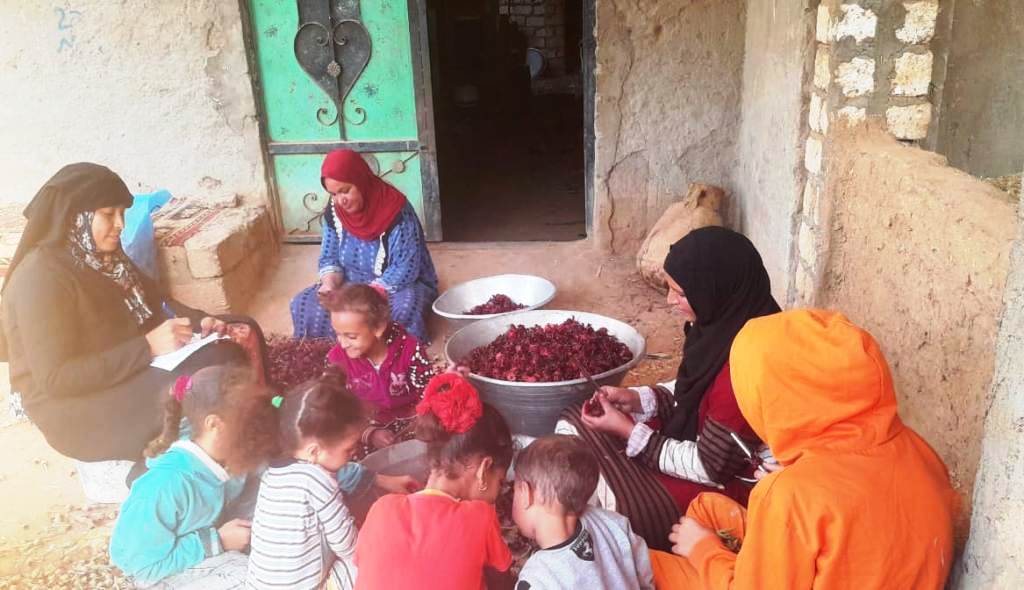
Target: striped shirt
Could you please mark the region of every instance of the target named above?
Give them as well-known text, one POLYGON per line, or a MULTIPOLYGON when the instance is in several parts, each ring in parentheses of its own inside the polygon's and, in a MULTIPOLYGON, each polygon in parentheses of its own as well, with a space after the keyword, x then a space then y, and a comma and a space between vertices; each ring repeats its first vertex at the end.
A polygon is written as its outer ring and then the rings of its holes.
POLYGON ((318 465, 295 461, 289 463, 270 466, 263 476, 253 521, 247 587, 254 589, 272 589, 285 588, 297 590, 320 588, 327 578, 338 588, 349 589, 354 585, 356 571, 352 562, 357 534, 355 523, 344 503, 337 479, 318 465))

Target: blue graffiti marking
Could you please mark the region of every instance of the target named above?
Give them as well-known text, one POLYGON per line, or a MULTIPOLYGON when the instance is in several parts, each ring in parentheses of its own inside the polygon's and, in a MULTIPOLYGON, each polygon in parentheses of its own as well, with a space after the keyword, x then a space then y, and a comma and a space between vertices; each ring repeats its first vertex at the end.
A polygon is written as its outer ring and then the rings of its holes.
POLYGON ((75 41, 75 37, 73 27, 78 18, 82 16, 82 12, 75 10, 66 10, 56 6, 53 11, 59 16, 57 28, 58 31, 66 31, 61 38, 58 47, 58 52, 62 52, 66 48, 73 49, 75 41))

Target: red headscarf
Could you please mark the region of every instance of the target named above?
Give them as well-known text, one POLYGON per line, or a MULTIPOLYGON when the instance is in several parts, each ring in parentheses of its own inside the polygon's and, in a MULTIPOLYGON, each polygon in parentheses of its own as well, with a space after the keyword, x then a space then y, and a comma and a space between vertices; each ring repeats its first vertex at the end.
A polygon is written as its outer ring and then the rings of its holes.
POLYGON ((363 240, 375 240, 389 228, 405 204, 407 199, 401 192, 375 175, 362 157, 354 151, 347 149, 339 149, 330 152, 325 158, 321 170, 321 184, 327 178, 351 184, 358 188, 363 198, 363 207, 359 212, 347 213, 334 204, 334 212, 346 231, 363 240))

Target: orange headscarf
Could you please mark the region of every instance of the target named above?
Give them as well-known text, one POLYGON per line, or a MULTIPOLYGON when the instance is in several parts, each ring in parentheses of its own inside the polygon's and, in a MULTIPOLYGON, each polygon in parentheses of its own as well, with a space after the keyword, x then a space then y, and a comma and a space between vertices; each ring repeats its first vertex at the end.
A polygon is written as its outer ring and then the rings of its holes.
POLYGON ((723 549, 717 539, 706 539, 695 547, 689 558, 706 588, 939 589, 943 587, 953 556, 952 524, 957 504, 944 464, 925 441, 899 419, 890 371, 874 338, 839 313, 800 309, 751 320, 736 337, 730 355, 731 378, 739 406, 748 422, 786 468, 758 483, 751 494, 744 543, 738 555, 723 549))

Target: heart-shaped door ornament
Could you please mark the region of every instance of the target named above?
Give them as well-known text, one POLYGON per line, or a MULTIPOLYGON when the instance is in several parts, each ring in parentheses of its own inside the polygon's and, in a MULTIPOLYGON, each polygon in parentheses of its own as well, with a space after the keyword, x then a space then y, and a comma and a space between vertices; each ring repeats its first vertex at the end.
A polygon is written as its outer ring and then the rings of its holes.
MULTIPOLYGON (((335 104, 336 112, 333 118, 328 118, 328 108, 319 108, 316 114, 318 121, 325 126, 333 126, 343 114, 343 102, 366 67, 371 57, 372 44, 368 30, 359 20, 345 19, 334 22, 309 21, 300 25, 294 38, 294 52, 299 65, 314 82, 328 95, 335 104)), ((357 121, 344 120, 353 125, 361 125, 366 119, 366 111, 357 106, 354 112, 362 117, 357 121)))

